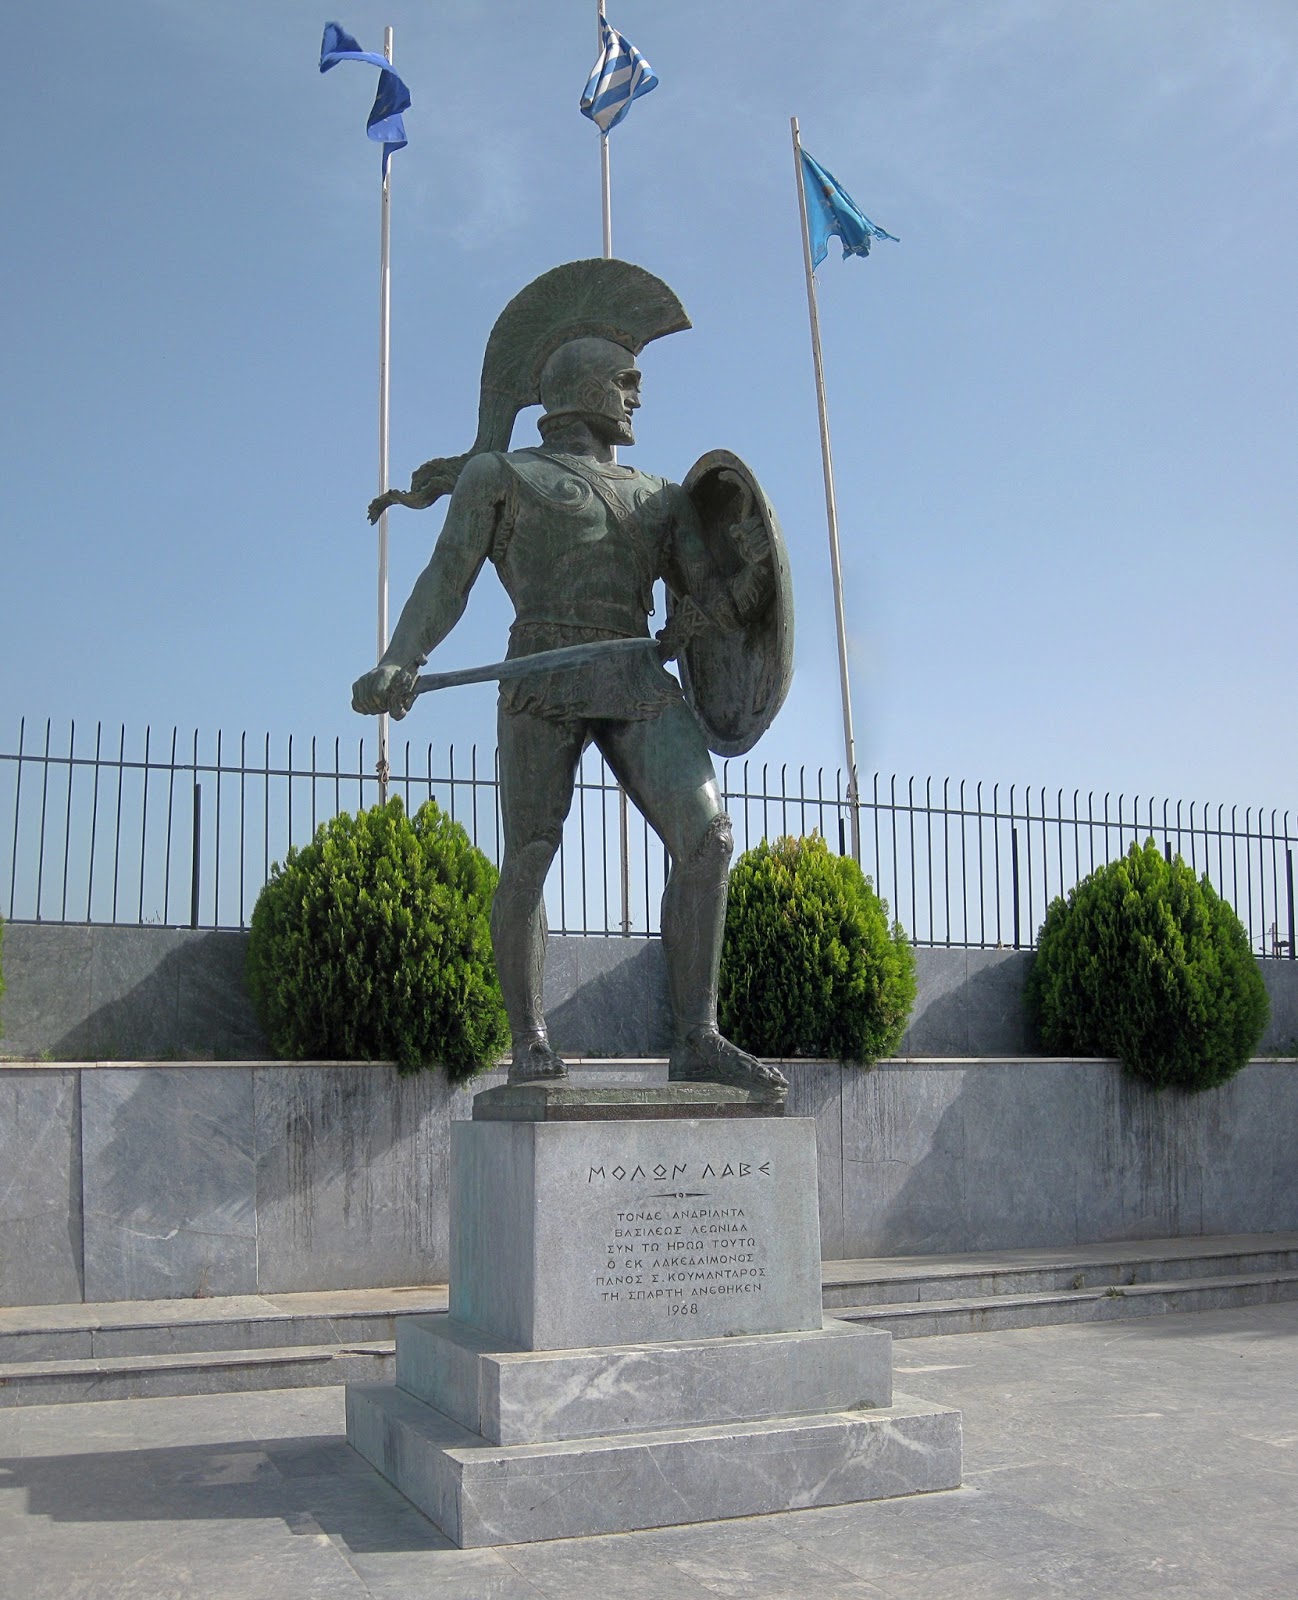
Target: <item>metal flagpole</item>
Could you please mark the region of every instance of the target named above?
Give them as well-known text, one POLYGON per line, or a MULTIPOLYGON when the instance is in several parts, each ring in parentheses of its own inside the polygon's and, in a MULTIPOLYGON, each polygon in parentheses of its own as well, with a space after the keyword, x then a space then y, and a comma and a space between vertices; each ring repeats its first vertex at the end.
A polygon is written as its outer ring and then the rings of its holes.
POLYGON ((847 766, 851 848, 853 859, 860 863, 859 803, 839 547, 837 516, 817 303, 816 298, 798 120, 793 116, 791 126, 801 219, 804 261, 820 431, 833 591, 837 632, 845 755, 847 766))
POLYGON ((612 255, 611 206, 611 187, 609 149, 609 140, 607 131, 600 131, 601 151, 602 205, 603 233, 603 257, 608 260, 612 255))
MULTIPOLYGON (((621 930, 624 936, 630 934, 629 849, 629 815, 627 793, 619 784, 618 791, 620 887, 621 903, 621 930)), ((612 259, 611 197, 611 179, 608 132, 600 130, 601 163, 602 243, 604 259, 612 259)), ((603 45, 602 23, 605 17, 605 0, 597 0, 597 49, 602 51, 603 45)), ((613 461, 617 458, 616 446, 613 448, 613 461)))
MULTIPOLYGON (((379 400, 378 436, 379 450, 379 495, 387 493, 389 474, 389 367, 390 345, 390 235, 391 161, 385 146, 381 193, 379 400)), ((377 627, 378 659, 387 651, 389 629, 388 606, 388 513, 385 508, 378 519, 378 604, 377 627)), ((380 804, 386 803, 389 775, 389 715, 385 712, 379 716, 378 792, 380 804)), ((384 29, 383 54, 390 64, 393 60, 393 29, 389 26, 384 29)))
MULTIPOLYGON (((604 259, 612 259, 611 206, 611 182, 608 134, 606 130, 600 129, 602 221, 602 246, 604 259)), ((605 19, 605 0, 597 0, 597 52, 603 52, 603 34, 602 25, 605 19)))
MULTIPOLYGON (((612 256, 611 203, 611 180, 608 131, 600 129, 601 170, 602 224, 603 257, 609 260, 612 256)), ((602 52, 603 44, 602 24, 605 18, 605 0, 597 0, 597 50, 602 52)))

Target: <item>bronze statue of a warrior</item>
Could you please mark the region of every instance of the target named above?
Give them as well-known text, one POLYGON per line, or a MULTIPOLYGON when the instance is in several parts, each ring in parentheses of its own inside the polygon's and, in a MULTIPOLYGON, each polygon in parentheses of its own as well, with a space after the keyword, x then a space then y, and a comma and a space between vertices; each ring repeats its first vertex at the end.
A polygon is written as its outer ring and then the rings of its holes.
POLYGON ((497 320, 484 359, 478 438, 465 456, 432 460, 414 473, 410 492, 391 492, 371 505, 372 519, 391 502, 422 507, 453 490, 443 529, 378 665, 355 683, 352 706, 359 712, 403 715, 422 686, 414 674, 458 620, 484 561, 491 561, 515 608, 505 668, 484 670, 501 678, 498 727, 504 855, 490 922, 496 962, 512 1034, 511 1083, 563 1079, 567 1068, 548 1040, 541 999, 546 928, 542 890, 570 807, 581 753, 592 741, 665 845, 671 865, 660 912, 673 1025, 670 1079, 728 1083, 779 1094, 787 1087, 783 1074, 722 1038, 716 1026, 717 981, 733 840, 709 752, 739 754, 766 729, 787 692, 792 660, 792 611, 787 559, 775 516, 747 467, 726 452, 711 452, 678 485, 616 462, 616 447, 632 445, 642 377, 635 358, 650 340, 691 325, 671 289, 642 269, 616 260, 590 260, 556 267, 520 292, 497 320), (539 447, 508 450, 516 413, 540 400, 539 447), (667 585, 670 619, 654 643, 649 632, 653 585, 661 577, 667 585), (681 682, 664 669, 678 657, 681 682), (514 663, 543 656, 533 671, 514 663))

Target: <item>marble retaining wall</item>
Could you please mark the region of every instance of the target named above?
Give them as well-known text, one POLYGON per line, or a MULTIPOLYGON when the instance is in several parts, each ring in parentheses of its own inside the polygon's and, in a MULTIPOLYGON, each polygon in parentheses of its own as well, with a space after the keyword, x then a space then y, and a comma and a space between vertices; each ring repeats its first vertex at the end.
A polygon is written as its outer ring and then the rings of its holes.
MULTIPOLYGON (((470 1114, 469 1093, 430 1073, 404 1079, 386 1065, 113 1063, 0 1064, 0 1304, 201 1296, 445 1281, 449 1262, 447 1221, 450 1124, 470 1114)), ((1126 1238, 1298 1229, 1298 1168, 1290 1132, 1298 1123, 1298 1062, 1255 1062, 1229 1084, 1196 1097, 1152 1093, 1127 1082, 1114 1062, 1037 1059, 890 1061, 870 1071, 820 1062, 792 1062, 790 1111, 816 1122, 822 1251, 831 1258, 1061 1245, 1126 1238)), ((576 1070, 589 1081, 659 1081, 662 1062, 576 1070)))
POLYGON ((1198 1095, 1148 1091, 1125 1076, 1115 1061, 1031 1058, 1014 1061, 888 1061, 867 1072, 825 1063, 793 1065, 789 1112, 814 1117, 817 1125, 823 1255, 830 1259, 975 1251, 1145 1238, 1279 1231, 1298 1228, 1298 1163, 1291 1133, 1298 1110, 1298 1061, 1254 1061, 1226 1085, 1198 1095))
MULTIPOLYGON (((251 1010, 243 979, 246 933, 121 926, 14 923, 5 928, 3 956, 7 991, 0 1005, 0 1055, 60 1059, 262 1059, 271 1053, 251 1010)), ((607 1057, 656 1055, 668 1049, 666 988, 661 943, 647 938, 555 937, 550 940, 546 974, 546 1003, 555 1044, 569 1054, 607 1057)), ((1031 1051, 1021 999, 1031 953, 1026 951, 953 948, 917 949, 919 994, 900 1053, 905 1056, 1009 1056, 1031 1051)), ((1259 1051, 1298 1053, 1298 962, 1267 960, 1259 962, 1271 997, 1271 1020, 1259 1051)))
MULTIPOLYGON (((3 951, 6 992, 0 1003, 0 1055, 65 1060, 92 1059, 257 1060, 272 1053, 253 1013, 243 976, 248 934, 237 931, 198 931, 158 927, 14 923, 5 925, 3 951)), ((551 937, 546 968, 546 1002, 553 1040, 567 1053, 605 1056, 633 1056, 664 1052, 668 1047, 666 983, 659 940, 551 937)))

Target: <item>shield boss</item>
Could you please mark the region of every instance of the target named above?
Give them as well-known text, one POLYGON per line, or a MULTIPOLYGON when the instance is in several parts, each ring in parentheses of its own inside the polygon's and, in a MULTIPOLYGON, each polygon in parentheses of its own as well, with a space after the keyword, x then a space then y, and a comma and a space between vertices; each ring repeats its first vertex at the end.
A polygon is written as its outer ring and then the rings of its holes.
POLYGON ((793 671, 793 606, 789 562, 778 520, 758 481, 743 461, 728 451, 716 450, 701 456, 682 483, 698 513, 702 534, 715 570, 727 580, 765 552, 774 578, 771 601, 737 633, 707 632, 691 640, 677 662, 685 697, 702 725, 710 750, 722 757, 745 755, 769 727, 787 695, 793 671), (740 526, 749 508, 754 514, 746 527, 740 526))

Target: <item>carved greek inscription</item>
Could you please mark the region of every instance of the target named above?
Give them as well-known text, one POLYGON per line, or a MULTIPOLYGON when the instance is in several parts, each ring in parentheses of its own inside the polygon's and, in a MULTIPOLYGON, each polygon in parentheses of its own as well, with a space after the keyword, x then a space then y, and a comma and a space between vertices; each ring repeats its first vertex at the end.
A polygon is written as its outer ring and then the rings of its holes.
MULTIPOLYGON (((650 1168, 637 1164, 629 1168, 622 1164, 589 1165, 586 1183, 613 1181, 618 1182, 644 1180, 651 1177, 656 1180, 673 1182, 691 1177, 691 1163, 672 1163, 670 1167, 663 1163, 658 1163, 650 1168)), ((735 1163, 727 1162, 718 1167, 715 1163, 706 1163, 694 1173, 697 1180, 729 1178, 770 1177, 772 1173, 770 1161, 755 1164, 740 1161, 735 1163)))
POLYGON ((620 1208, 613 1212, 604 1252, 594 1274, 594 1286, 602 1302, 661 1301, 669 1315, 692 1310, 700 1300, 763 1293, 767 1274, 766 1251, 746 1206, 665 1205, 642 1208, 620 1208))
POLYGON ((665 1317, 694 1316, 715 1302, 740 1295, 750 1297, 765 1293, 769 1253, 757 1219, 763 1206, 743 1203, 747 1195, 755 1202, 772 1176, 771 1160, 733 1158, 707 1161, 663 1159, 588 1163, 583 1186, 609 1189, 611 1204, 601 1249, 593 1268, 591 1284, 599 1304, 653 1302, 665 1317))

